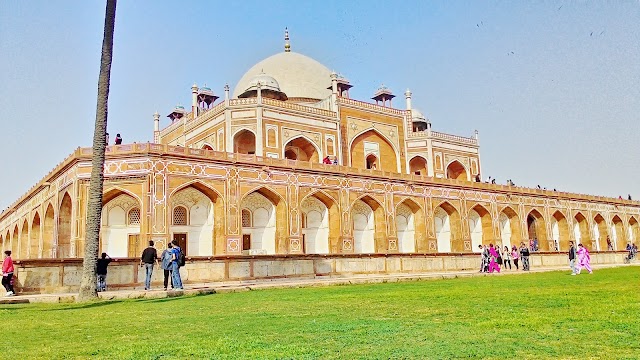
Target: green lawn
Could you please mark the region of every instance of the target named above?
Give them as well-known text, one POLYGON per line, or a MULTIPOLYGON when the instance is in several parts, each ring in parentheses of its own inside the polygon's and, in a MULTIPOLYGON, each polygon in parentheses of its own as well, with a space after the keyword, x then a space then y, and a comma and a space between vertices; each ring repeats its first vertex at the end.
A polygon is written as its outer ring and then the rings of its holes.
POLYGON ((104 358, 158 359, 173 358, 271 358, 320 359, 395 358, 440 359, 464 358, 483 359, 640 359, 640 267, 624 267, 596 271, 591 275, 569 276, 568 271, 416 282, 269 290, 191 297, 103 302, 84 305, 0 305, 0 359, 104 358))

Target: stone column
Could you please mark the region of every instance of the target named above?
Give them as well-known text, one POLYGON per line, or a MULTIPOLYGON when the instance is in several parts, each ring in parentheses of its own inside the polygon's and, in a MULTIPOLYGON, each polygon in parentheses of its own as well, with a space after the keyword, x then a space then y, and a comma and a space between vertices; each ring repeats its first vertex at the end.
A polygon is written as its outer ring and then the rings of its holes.
POLYGON ((351 220, 349 190, 347 186, 348 180, 344 178, 340 180, 339 204, 339 208, 341 216, 341 228, 339 253, 354 253, 354 244, 351 220))
POLYGON ((225 204, 227 217, 226 246, 226 253, 230 255, 240 255, 242 252, 241 216, 240 207, 240 199, 239 176, 236 168, 232 168, 225 185, 225 190, 226 200, 225 204))
POLYGON ((287 186, 287 200, 289 207, 289 235, 288 252, 291 254, 303 254, 303 238, 301 232, 300 221, 299 196, 299 188, 296 177, 292 176, 293 183, 289 183, 287 186))
POLYGON ((398 253, 399 251, 397 232, 395 217, 395 204, 393 194, 393 185, 390 183, 385 183, 385 206, 386 232, 387 243, 386 246, 386 251, 389 253, 398 253))

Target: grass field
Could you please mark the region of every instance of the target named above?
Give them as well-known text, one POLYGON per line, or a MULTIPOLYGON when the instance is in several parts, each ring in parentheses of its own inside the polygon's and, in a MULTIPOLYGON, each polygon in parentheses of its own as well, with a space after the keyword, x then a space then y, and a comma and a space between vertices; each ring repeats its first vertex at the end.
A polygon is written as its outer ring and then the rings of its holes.
POLYGON ((112 359, 219 358, 372 359, 403 358, 432 359, 472 358, 477 359, 640 359, 640 266, 598 270, 592 275, 569 276, 568 271, 430 281, 256 291, 191 297, 103 302, 87 304, 33 305, 0 305, 0 359, 104 358, 112 359))

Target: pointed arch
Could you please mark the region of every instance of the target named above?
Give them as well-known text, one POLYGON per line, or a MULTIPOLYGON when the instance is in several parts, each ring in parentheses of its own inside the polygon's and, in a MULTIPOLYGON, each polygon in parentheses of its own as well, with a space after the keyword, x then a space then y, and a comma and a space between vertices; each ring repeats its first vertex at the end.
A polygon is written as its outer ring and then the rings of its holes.
POLYGON ((44 219, 43 234, 43 243, 42 258, 53 258, 54 256, 53 250, 54 246, 54 233, 55 213, 53 204, 49 203, 46 208, 44 219))
POLYGON ((118 188, 110 188, 103 196, 102 219, 100 233, 100 251, 108 253, 112 257, 137 257, 146 245, 140 238, 141 232, 141 222, 132 225, 128 220, 128 216, 131 211, 135 209, 141 210, 141 203, 138 197, 128 191, 118 188))
POLYGON ((378 159, 377 170, 396 172, 400 172, 400 152, 393 142, 386 136, 375 128, 371 127, 358 132, 349 143, 349 165, 358 168, 366 168, 366 160, 367 156, 373 154, 378 159), (371 148, 366 147, 370 144, 371 148))
POLYGON ((202 150, 214 151, 214 148, 210 145, 208 143, 204 143, 202 147, 202 150))
POLYGON ((631 216, 629 220, 628 237, 629 238, 628 242, 632 244, 636 243, 640 238, 640 227, 638 224, 638 222, 634 216, 631 216))
POLYGON ((303 161, 308 161, 316 163, 319 163, 323 157, 321 147, 308 137, 303 134, 300 134, 288 140, 282 150, 282 157, 292 160, 303 161))
POLYGON ((250 155, 255 154, 256 148, 256 134, 251 130, 246 128, 242 128, 237 130, 233 135, 233 152, 241 154, 248 154, 250 155))
POLYGON ((266 186, 261 185, 247 192, 240 200, 241 209, 247 209, 251 211, 253 218, 252 228, 242 227, 242 234, 250 236, 250 249, 244 249, 248 252, 255 251, 259 253, 276 254, 285 254, 289 252, 289 215, 299 217, 301 214, 290 214, 288 210, 288 206, 284 198, 275 191, 266 186))
POLYGON ((29 230, 28 221, 29 220, 25 219, 22 221, 22 225, 20 233, 19 250, 19 254, 18 258, 24 260, 24 259, 28 259, 28 252, 29 234, 29 230))
POLYGON ((574 216, 575 221, 574 226, 574 237, 577 244, 581 243, 586 246, 591 246, 594 251, 597 247, 593 247, 589 229, 588 221, 582 213, 578 211, 574 216))
POLYGON ((11 239, 10 250, 12 251, 12 255, 17 258, 19 254, 18 255, 19 245, 19 226, 17 223, 14 227, 13 235, 11 239))
POLYGON ((28 258, 35 259, 40 257, 39 253, 40 247, 41 222, 40 214, 36 211, 32 219, 31 224, 29 240, 29 251, 28 258))
POLYGON ((381 203, 370 195, 362 195, 352 202, 350 211, 351 213, 355 252, 362 253, 382 253, 386 251, 386 225, 384 209, 381 203))
POLYGON ((191 180, 177 187, 177 188, 170 192, 169 197, 170 198, 176 193, 189 187, 192 187, 206 195, 213 203, 219 200, 223 202, 223 197, 218 190, 199 180, 191 180))
POLYGON ((340 224, 340 215, 336 200, 325 192, 320 189, 305 195, 300 203, 302 230, 304 244, 303 249, 305 253, 337 253, 339 248, 340 224))
POLYGON ((493 236, 493 231, 492 218, 489 211, 481 204, 477 203, 469 210, 468 219, 469 227, 471 238, 471 249, 477 249, 479 245, 483 244, 484 245, 494 244, 497 246, 502 246, 493 236))
POLYGON ((58 228, 56 252, 56 256, 59 258, 67 258, 71 257, 71 242, 72 230, 71 226, 72 222, 72 212, 73 208, 72 199, 69 193, 65 192, 62 198, 58 212, 58 228))
MULTIPOLYGON (((569 238, 570 238, 568 222, 565 216, 561 211, 558 210, 553 213, 552 217, 551 238, 554 243, 554 247, 557 243, 557 251, 564 251, 569 249, 569 238)), ((555 247, 551 249, 555 251, 555 247)))
POLYGON ((534 251, 549 251, 549 245, 547 239, 545 220, 541 212, 534 208, 527 215, 526 221, 528 233, 529 245, 533 244, 535 248, 537 242, 537 249, 534 249, 534 251))
POLYGON ((626 235, 624 231, 624 227, 622 219, 618 215, 614 215, 612 219, 611 232, 611 237, 612 245, 614 246, 614 250, 624 250, 626 246, 627 241, 626 240, 626 235))
POLYGON ((522 242, 520 220, 518 214, 509 206, 505 206, 501 211, 499 216, 500 230, 502 242, 503 246, 519 246, 520 242, 522 242))
POLYGON ((597 249, 599 251, 606 251, 608 248, 607 239, 611 240, 610 237, 608 227, 604 218, 601 214, 597 213, 594 217, 593 221, 594 221, 593 229, 595 244, 592 245, 593 249, 597 249))
POLYGON ((126 189, 122 188, 118 186, 111 186, 103 191, 103 206, 115 198, 121 195, 121 194, 125 194, 133 198, 140 204, 142 203, 142 199, 134 193, 126 189))
POLYGON ((450 179, 465 181, 470 181, 469 171, 461 162, 457 160, 452 160, 454 161, 449 162, 445 168, 445 173, 447 178, 450 179))
POLYGON ((465 249, 464 243, 461 237, 461 219, 458 211, 455 206, 454 206, 447 201, 441 201, 434 209, 434 223, 437 240, 437 244, 438 252, 458 252, 471 251, 469 243, 469 249, 465 249))
POLYGON ((398 234, 399 251, 403 253, 428 252, 428 247, 426 227, 426 219, 424 210, 420 205, 410 198, 404 198, 396 207, 396 227, 398 234))
POLYGON ((411 174, 423 176, 427 176, 428 174, 428 170, 427 162, 426 158, 420 155, 416 155, 409 160, 409 173, 411 174))

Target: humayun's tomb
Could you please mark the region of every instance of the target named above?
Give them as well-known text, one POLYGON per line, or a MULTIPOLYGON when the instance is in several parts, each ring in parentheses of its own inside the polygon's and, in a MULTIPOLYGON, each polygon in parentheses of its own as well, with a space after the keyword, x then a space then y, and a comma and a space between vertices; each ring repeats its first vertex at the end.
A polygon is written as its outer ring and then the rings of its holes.
MULTIPOLYGON (((477 182, 482 170, 477 132, 471 138, 434 131, 429 120, 411 104, 412 94, 407 89, 400 109, 392 104, 395 95, 383 85, 366 102, 349 98, 350 81, 318 62, 290 50, 287 34, 285 51, 260 61, 243 75, 231 93, 228 85, 220 96, 210 88, 193 86, 191 109, 178 106, 169 113, 170 124, 161 129, 159 113, 154 114, 153 142, 107 146, 106 154, 103 215, 100 248, 112 257, 124 259, 110 266, 110 283, 119 286, 138 285, 143 278, 135 259, 152 239, 161 250, 174 238, 185 248, 188 259, 183 276, 189 282, 324 275, 348 273, 423 272, 431 270, 478 268, 477 256, 472 256, 479 244, 515 245, 536 238, 541 252, 532 258, 533 264, 563 264, 570 240, 586 244, 597 262, 620 263, 626 243, 640 240, 640 203, 636 201, 477 182), (607 251, 607 238, 611 240, 614 251, 607 251)), ((0 215, 0 246, 13 252, 22 291, 49 291, 78 288, 84 243, 86 208, 92 148, 78 148, 0 215)))

